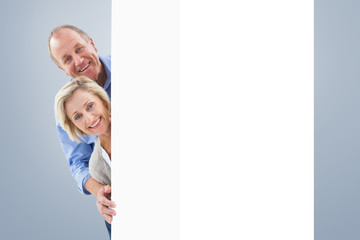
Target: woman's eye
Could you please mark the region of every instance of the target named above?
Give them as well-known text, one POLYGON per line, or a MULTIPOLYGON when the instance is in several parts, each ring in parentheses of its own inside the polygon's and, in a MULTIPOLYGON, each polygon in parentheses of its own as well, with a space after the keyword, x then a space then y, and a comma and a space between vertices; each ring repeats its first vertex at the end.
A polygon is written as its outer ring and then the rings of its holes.
POLYGON ((80 47, 76 49, 77 54, 78 53, 82 50, 81 49, 80 47))
POLYGON ((92 109, 94 105, 92 102, 90 105, 89 103, 88 109, 92 109))
POLYGON ((74 119, 77 120, 79 120, 81 117, 80 113, 79 115, 76 115, 74 119))
POLYGON ((65 63, 69 62, 70 61, 70 57, 68 57, 65 59, 65 63))

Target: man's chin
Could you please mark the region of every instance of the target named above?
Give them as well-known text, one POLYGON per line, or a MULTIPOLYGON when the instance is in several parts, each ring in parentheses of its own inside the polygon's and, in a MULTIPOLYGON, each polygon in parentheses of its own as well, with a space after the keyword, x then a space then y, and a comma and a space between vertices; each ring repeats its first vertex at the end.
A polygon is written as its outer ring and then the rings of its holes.
POLYGON ((81 74, 76 77, 78 77, 83 76, 88 78, 94 81, 96 80, 96 76, 93 74, 81 74))

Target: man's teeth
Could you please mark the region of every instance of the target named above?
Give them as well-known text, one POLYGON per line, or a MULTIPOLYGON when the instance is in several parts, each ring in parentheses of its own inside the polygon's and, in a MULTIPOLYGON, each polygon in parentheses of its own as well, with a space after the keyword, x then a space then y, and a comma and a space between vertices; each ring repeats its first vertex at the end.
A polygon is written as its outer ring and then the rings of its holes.
POLYGON ((92 128, 96 127, 99 122, 100 122, 101 118, 99 118, 97 122, 91 126, 89 127, 92 128))
POLYGON ((88 63, 85 67, 80 70, 80 72, 82 72, 88 67, 90 63, 88 63))

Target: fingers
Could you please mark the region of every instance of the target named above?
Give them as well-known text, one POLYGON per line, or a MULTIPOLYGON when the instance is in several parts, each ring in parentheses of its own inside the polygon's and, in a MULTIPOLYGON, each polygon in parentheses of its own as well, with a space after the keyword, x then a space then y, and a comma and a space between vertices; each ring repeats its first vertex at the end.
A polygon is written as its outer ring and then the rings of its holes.
POLYGON ((107 185, 103 187, 105 193, 111 193, 111 186, 107 185))
POLYGON ((108 199, 107 198, 105 195, 101 195, 103 196, 99 196, 97 200, 98 200, 98 202, 107 207, 115 208, 116 206, 115 202, 111 201, 108 199))
POLYGON ((115 210, 109 208, 102 204, 98 201, 97 200, 97 204, 98 210, 101 214, 104 219, 110 224, 111 224, 113 216, 117 215, 116 214, 115 210))
POLYGON ((113 219, 112 216, 107 215, 103 214, 102 215, 102 216, 106 222, 107 221, 110 225, 111 224, 113 219))
POLYGON ((99 193, 97 195, 97 199, 101 204, 106 206, 108 207, 115 208, 116 206, 115 202, 111 201, 110 199, 111 187, 107 185, 100 189, 99 193))
POLYGON ((104 219, 110 224, 111 224, 114 215, 115 216, 116 215, 116 211, 113 209, 111 209, 116 207, 116 203, 110 200, 111 194, 111 187, 108 185, 99 189, 97 196, 97 206, 98 210, 104 219))
POLYGON ((116 211, 113 209, 109 208, 104 205, 100 204, 102 203, 97 202, 97 206, 100 213, 103 214, 114 216, 116 215, 116 211))
POLYGON ((106 221, 111 224, 114 215, 115 217, 116 213, 114 209, 111 209, 116 207, 116 204, 112 201, 110 200, 111 196, 111 187, 108 185, 106 185, 99 189, 99 190, 96 196, 97 199, 96 204, 99 211, 101 215, 105 220, 106 221))

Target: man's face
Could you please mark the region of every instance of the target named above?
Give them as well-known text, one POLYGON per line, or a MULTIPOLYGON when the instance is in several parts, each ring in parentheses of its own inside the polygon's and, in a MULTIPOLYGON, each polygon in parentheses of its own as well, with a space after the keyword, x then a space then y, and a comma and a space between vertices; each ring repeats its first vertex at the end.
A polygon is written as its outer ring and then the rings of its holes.
POLYGON ((55 35, 51 38, 50 43, 51 52, 60 65, 59 67, 64 70, 67 75, 73 78, 80 76, 85 76, 93 80, 97 80, 98 77, 101 70, 101 64, 98 56, 97 55, 97 51, 92 41, 87 42, 86 40, 81 37, 78 33, 71 29, 64 28, 57 31, 55 35))

